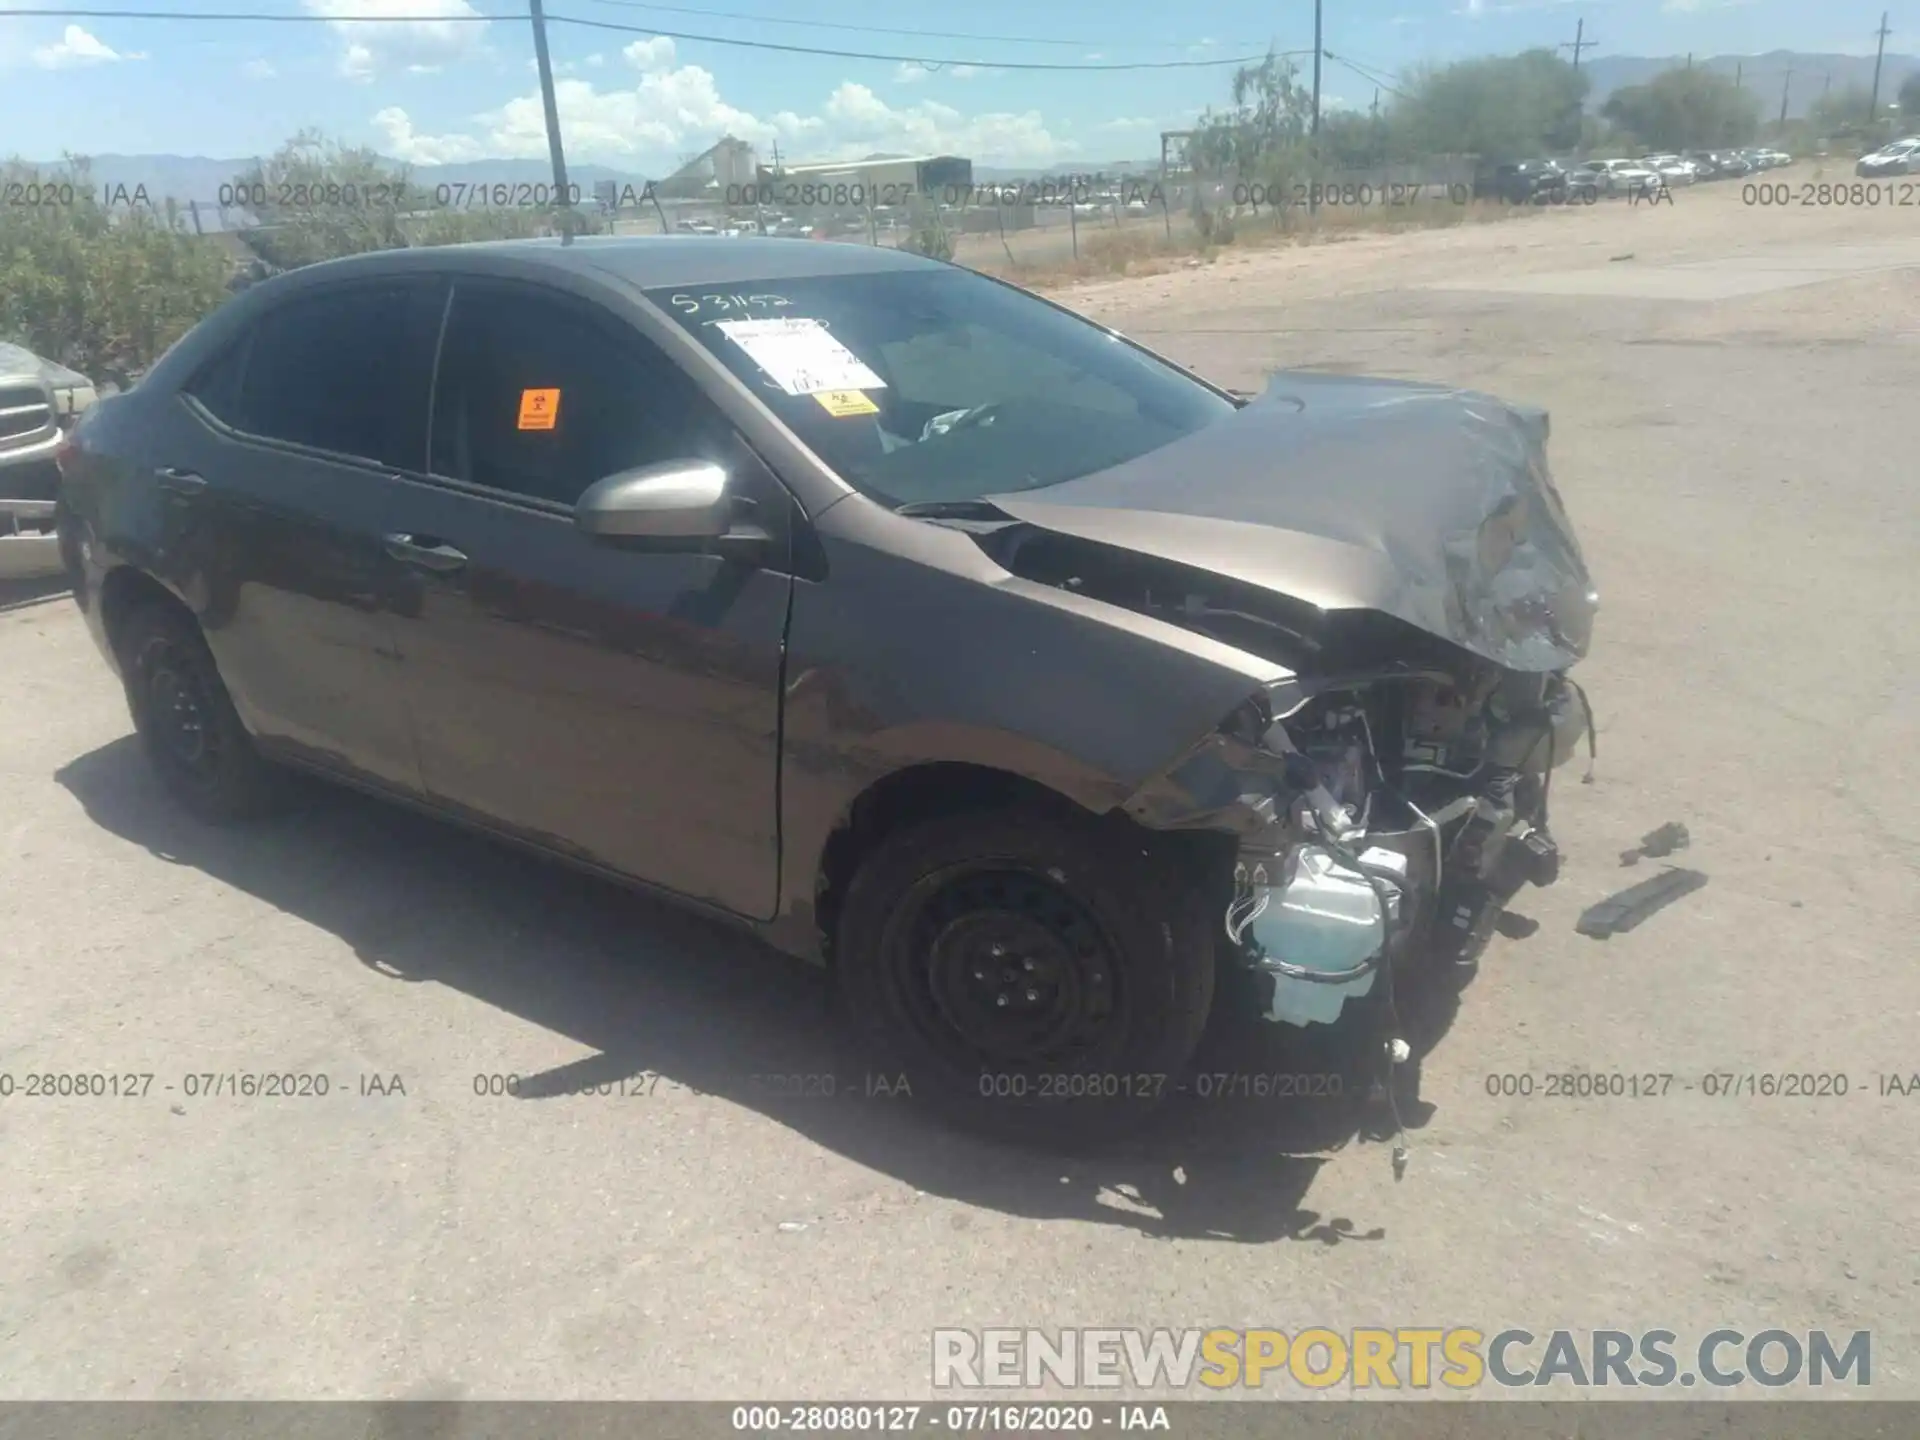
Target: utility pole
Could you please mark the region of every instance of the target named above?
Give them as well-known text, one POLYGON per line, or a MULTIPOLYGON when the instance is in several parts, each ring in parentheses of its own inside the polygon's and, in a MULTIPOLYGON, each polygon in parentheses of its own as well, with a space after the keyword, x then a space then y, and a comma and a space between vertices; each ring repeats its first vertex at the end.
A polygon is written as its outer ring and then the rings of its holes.
POLYGON ((1830 91, 1831 83, 1831 72, 1829 69, 1825 74, 1822 93, 1822 99, 1824 100, 1830 91))
POLYGON ((1736 89, 1743 89, 1743 61, 1736 61, 1736 89))
POLYGON ((1317 137, 1321 126, 1323 11, 1322 0, 1315 0, 1314 11, 1314 39, 1311 131, 1317 137))
POLYGON ((1573 53, 1573 69, 1577 73, 1579 69, 1581 56, 1584 50, 1595 46, 1597 41, 1584 41, 1584 18, 1577 21, 1576 40, 1570 43, 1563 41, 1559 47, 1571 49, 1573 53))
POLYGON ((1871 124, 1877 117, 1877 98, 1881 79, 1885 40, 1890 33, 1887 23, 1888 12, 1883 11, 1882 22, 1877 32, 1878 42, 1876 53, 1876 59, 1867 119, 1871 124))
POLYGON ((1787 117, 1789 88, 1793 70, 1790 65, 1786 70, 1783 80, 1782 96, 1779 117, 1779 124, 1784 127, 1787 117))
POLYGON ((569 243, 572 237, 573 215, 548 46, 542 0, 529 0, 531 21, 533 27, 538 75, 542 93, 544 114, 555 188, 553 203, 555 211, 561 216, 562 243, 569 243))
POLYGON ((1693 59, 1692 52, 1689 52, 1687 56, 1685 68, 1690 72, 1693 67, 1693 59))

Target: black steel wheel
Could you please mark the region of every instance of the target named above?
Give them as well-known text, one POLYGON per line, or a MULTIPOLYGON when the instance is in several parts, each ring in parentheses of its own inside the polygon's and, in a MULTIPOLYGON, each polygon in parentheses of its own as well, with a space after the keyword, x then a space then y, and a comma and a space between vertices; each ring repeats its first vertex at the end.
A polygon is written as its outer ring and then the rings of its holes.
POLYGON ((1214 960, 1206 907, 1192 875, 1095 823, 1036 809, 970 813, 934 819, 888 838, 859 869, 841 913, 834 961, 842 1003, 881 1073, 907 1077, 912 1094, 966 1124, 1041 1140, 1111 1133, 1143 1119, 1179 1085, 1212 1005, 1214 960))
POLYGON ((120 637, 123 677, 135 726, 158 776, 175 797, 202 818, 220 821, 248 818, 275 810, 287 797, 281 774, 259 756, 238 715, 196 623, 183 612, 166 604, 146 604, 126 619, 120 637))

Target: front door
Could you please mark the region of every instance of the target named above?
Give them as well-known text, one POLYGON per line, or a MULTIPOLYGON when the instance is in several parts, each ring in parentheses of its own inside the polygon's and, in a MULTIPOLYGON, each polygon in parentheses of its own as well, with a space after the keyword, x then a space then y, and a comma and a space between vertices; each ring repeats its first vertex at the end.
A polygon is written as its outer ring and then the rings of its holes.
POLYGON ((526 284, 457 281, 436 375, 429 475, 402 479, 387 523, 393 552, 409 574, 394 626, 422 771, 429 793, 449 805, 614 870, 757 919, 773 915, 777 898, 779 702, 791 578, 779 561, 762 569, 694 552, 593 539, 574 527, 571 506, 594 480, 637 465, 682 457, 720 460, 755 519, 790 545, 796 513, 788 496, 690 379, 637 332, 574 297, 526 284))

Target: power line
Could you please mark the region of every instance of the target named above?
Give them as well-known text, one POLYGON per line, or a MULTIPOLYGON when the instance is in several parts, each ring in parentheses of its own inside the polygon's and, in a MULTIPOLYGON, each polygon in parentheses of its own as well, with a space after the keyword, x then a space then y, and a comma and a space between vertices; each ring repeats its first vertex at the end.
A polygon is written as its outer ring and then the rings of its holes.
MULTIPOLYGON (((984 69, 1060 72, 1112 72, 1211 68, 1257 64, 1266 58, 1263 54, 1188 60, 1072 63, 969 59, 869 52, 715 36, 549 14, 546 23, 731 47, 849 59, 915 64, 933 68, 950 66, 984 69)), ((457 15, 326 15, 272 12, 144 11, 90 8, 29 8, 0 11, 7 17, 26 18, 163 20, 206 22, 345 24, 395 24, 494 23, 521 18, 485 14, 457 15)))
POLYGON ((1339 64, 1364 79, 1400 99, 1410 99, 1406 92, 1396 87, 1370 70, 1330 51, 1324 51, 1326 58, 1339 64))
MULTIPOLYGON (((943 39, 1045 46, 1104 49, 1126 46, 1144 48, 1185 48, 1198 43, 1188 39, 1078 39, 1034 37, 877 26, 794 18, 790 16, 646 3, 641 0, 586 0, 592 4, 621 9, 695 15, 703 17, 828 30, 894 35, 932 39, 943 39)), ((1261 41, 1214 42, 1225 45, 1257 46, 1261 41)))
POLYGON ((1397 69, 1385 63, 1374 60, 1364 56, 1356 56, 1349 50, 1347 63, 1358 63, 1365 66, 1371 70, 1398 80, 1405 80, 1405 72, 1397 69))

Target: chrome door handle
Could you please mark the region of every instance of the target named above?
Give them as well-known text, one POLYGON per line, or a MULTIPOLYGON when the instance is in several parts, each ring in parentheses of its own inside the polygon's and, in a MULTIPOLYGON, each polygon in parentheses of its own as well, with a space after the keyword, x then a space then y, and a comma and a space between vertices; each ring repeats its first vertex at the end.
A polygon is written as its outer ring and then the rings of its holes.
POLYGON ((441 573, 458 571, 466 565, 468 557, 464 553, 434 538, 405 533, 389 534, 384 537, 384 548, 389 555, 406 564, 441 573))
POLYGON ((190 496, 201 494, 207 487, 206 479, 197 473, 172 467, 163 467, 156 471, 159 488, 177 495, 190 496))

